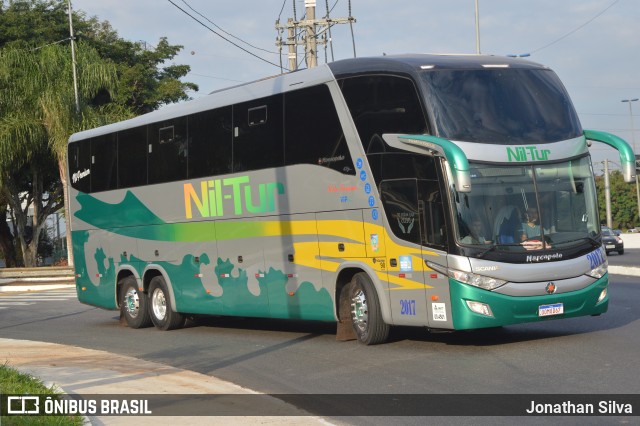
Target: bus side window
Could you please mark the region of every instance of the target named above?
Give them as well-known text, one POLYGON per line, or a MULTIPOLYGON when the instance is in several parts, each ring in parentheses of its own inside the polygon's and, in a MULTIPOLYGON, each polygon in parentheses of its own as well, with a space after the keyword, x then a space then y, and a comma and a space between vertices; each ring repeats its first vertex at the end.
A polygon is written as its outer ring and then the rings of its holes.
POLYGON ((148 150, 147 141, 147 126, 142 126, 118 132, 118 148, 117 152, 118 162, 118 188, 127 188, 147 184, 147 154, 148 150))
POLYGON ((86 193, 90 192, 91 175, 90 174, 91 163, 90 154, 90 145, 85 141, 70 143, 68 147, 69 177, 70 181, 73 188, 79 191, 86 193))
POLYGON ((189 116, 188 123, 189 146, 188 151, 188 175, 190 179, 214 175, 227 174, 232 172, 232 107, 229 106, 194 114, 189 116))
POLYGON ((365 150, 367 154, 385 152, 387 147, 381 136, 386 133, 424 134, 427 130, 425 116, 422 109, 417 90, 412 80, 404 77, 388 75, 375 75, 347 78, 340 81, 341 88, 365 150))
POLYGON ((275 95, 269 97, 242 103, 233 106, 233 124, 234 128, 233 151, 233 172, 256 170, 274 167, 284 166, 283 114, 283 95, 275 95))
POLYGON ((187 175, 187 117, 181 117, 169 121, 154 123, 149 125, 148 134, 148 142, 149 146, 148 155, 148 163, 149 167, 148 178, 148 184, 167 182, 186 179, 187 175))
POLYGON ((348 146, 344 137, 333 100, 326 85, 320 85, 285 93, 285 165, 306 164, 319 165, 333 169, 345 174, 355 175, 355 170, 348 146))
POLYGON ((117 138, 115 133, 95 137, 91 139, 91 192, 106 191, 117 188, 117 138))

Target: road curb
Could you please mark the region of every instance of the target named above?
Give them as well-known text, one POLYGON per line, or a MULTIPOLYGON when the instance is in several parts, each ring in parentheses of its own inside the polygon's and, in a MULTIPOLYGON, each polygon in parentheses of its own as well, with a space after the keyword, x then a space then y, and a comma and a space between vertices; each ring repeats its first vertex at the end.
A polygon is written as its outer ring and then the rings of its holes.
MULTIPOLYGON (((134 399, 144 399, 145 394, 184 395, 213 395, 260 394, 252 390, 215 377, 154 362, 94 349, 44 342, 0 338, 0 362, 7 362, 11 367, 40 379, 49 386, 53 386, 64 393, 79 395, 120 395, 134 399)), ((264 407, 265 412, 282 414, 262 417, 244 416, 140 416, 132 417, 88 415, 91 424, 114 426, 134 424, 141 426, 161 425, 172 426, 179 424, 206 425, 238 425, 271 424, 296 426, 302 424, 327 426, 333 424, 322 418, 314 416, 279 399, 265 395, 258 408, 264 407)), ((221 404, 219 409, 224 410, 225 401, 212 399, 210 412, 215 412, 215 404, 221 404)), ((242 400, 238 400, 239 411, 242 411, 242 400)), ((247 411, 254 412, 255 407, 247 407, 247 411)))
POLYGON ((636 276, 640 276, 640 268, 638 267, 631 267, 621 266, 609 265, 608 268, 609 274, 618 275, 636 276))

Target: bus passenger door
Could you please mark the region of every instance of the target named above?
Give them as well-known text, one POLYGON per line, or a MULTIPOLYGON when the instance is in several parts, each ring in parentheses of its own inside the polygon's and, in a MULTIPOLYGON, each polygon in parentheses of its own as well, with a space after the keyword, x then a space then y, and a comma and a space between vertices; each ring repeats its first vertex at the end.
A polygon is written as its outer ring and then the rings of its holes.
POLYGON ((386 231, 385 249, 387 257, 386 262, 388 266, 389 294, 393 323, 397 325, 408 325, 427 326, 428 322, 423 255, 421 246, 422 226, 420 215, 418 196, 418 181, 414 179, 393 179, 381 181, 380 186, 380 193, 391 235, 386 231))
POLYGON ((422 256, 423 260, 421 265, 424 269, 424 277, 428 317, 428 327, 436 329, 448 329, 453 328, 448 277, 427 267, 425 262, 430 261, 443 266, 447 266, 447 230, 443 205, 442 188, 438 179, 419 179, 418 184, 418 207, 421 225, 422 256))

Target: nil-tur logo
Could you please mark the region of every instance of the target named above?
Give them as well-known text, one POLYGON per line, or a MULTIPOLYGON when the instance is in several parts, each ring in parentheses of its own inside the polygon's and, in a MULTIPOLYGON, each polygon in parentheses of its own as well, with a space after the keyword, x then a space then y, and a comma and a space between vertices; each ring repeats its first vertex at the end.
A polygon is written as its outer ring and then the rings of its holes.
POLYGON ((249 185, 249 176, 201 181, 198 190, 192 183, 184 184, 185 215, 187 219, 193 218, 193 207, 202 218, 213 217, 219 217, 224 215, 226 200, 232 202, 234 215, 240 215, 244 213, 262 213, 275 211, 276 203, 276 196, 285 194, 284 184, 278 182, 265 183, 254 185, 249 185))
POLYGON ((523 146, 521 147, 506 147, 508 157, 508 161, 512 162, 515 161, 519 162, 530 161, 543 161, 548 160, 548 157, 551 151, 547 149, 538 150, 536 146, 523 146))

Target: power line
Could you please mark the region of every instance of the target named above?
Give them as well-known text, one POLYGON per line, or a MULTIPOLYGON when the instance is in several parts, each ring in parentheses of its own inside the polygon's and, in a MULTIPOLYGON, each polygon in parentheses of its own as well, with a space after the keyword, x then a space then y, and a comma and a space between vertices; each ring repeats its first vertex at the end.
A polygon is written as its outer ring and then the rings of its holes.
POLYGON ((225 37, 211 28, 188 12, 179 6, 171 0, 168 0, 171 4, 198 23, 224 40, 254 57, 260 60, 281 69, 280 65, 263 58, 257 55, 225 37))
POLYGON ((27 50, 33 51, 37 50, 50 46, 63 43, 72 39, 69 37, 55 42, 33 48, 27 50))
POLYGON ((592 18, 583 24, 554 41, 534 50, 530 52, 531 54, 535 53, 552 45, 555 44, 571 35, 584 27, 596 19, 617 3, 620 1, 618 0, 614 0, 611 4, 592 18))
POLYGON ((278 21, 279 21, 282 15, 287 0, 284 0, 278 17, 278 21))
POLYGON ((190 9, 201 17, 203 18, 213 25, 221 31, 231 37, 255 49, 269 53, 274 54, 280 54, 277 52, 275 52, 255 46, 248 42, 232 34, 225 30, 198 11, 193 8, 186 0, 181 1, 190 9))
POLYGON ((317 45, 325 45, 325 61, 326 59, 326 48, 327 44, 332 44, 332 38, 326 36, 331 32, 331 27, 337 24, 350 24, 354 56, 356 56, 353 26, 355 19, 351 13, 351 0, 348 0, 349 16, 346 18, 331 18, 330 13, 337 4, 339 0, 336 0, 332 8, 329 9, 329 2, 325 0, 326 14, 324 19, 316 19, 316 0, 305 0, 305 15, 308 17, 297 20, 297 13, 296 4, 293 0, 293 19, 289 18, 286 24, 280 24, 280 16, 276 22, 276 29, 278 33, 276 40, 276 45, 282 49, 283 46, 288 46, 289 68, 297 70, 302 62, 298 63, 298 55, 297 50, 300 45, 304 46, 305 50, 305 59, 309 68, 313 67, 317 65, 317 45), (282 34, 285 30, 288 34, 285 42, 283 41, 282 34), (317 32, 318 27, 321 29, 317 32))

